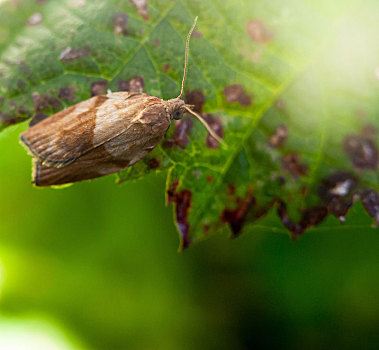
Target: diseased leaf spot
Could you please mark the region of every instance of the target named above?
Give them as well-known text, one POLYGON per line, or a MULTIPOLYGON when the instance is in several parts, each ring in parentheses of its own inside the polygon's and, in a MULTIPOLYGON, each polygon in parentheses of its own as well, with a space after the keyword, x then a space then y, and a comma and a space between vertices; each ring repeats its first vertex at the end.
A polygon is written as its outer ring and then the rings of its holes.
POLYGON ((349 209, 355 201, 354 192, 358 185, 358 179, 352 174, 346 171, 336 171, 322 181, 318 189, 318 193, 323 202, 327 205, 328 211, 338 218, 341 222, 345 221, 345 217, 349 209))
POLYGON ((229 184, 227 187, 227 194, 231 196, 235 194, 236 192, 236 188, 233 184, 229 184))
POLYGON ((274 36, 273 32, 269 30, 261 20, 257 19, 247 22, 246 27, 247 32, 251 39, 254 41, 264 45, 268 43, 272 40, 274 36))
POLYGON ((192 34, 192 37, 197 38, 202 38, 203 36, 201 32, 195 29, 192 34))
POLYGON ((371 139, 361 135, 353 135, 355 134, 346 136, 343 142, 343 146, 344 150, 349 156, 353 166, 358 169, 369 169, 376 170, 378 166, 378 155, 377 148, 374 141, 371 139))
POLYGON ((153 41, 153 45, 157 47, 158 46, 160 45, 160 40, 158 39, 154 39, 153 41))
POLYGON ((59 57, 62 62, 70 62, 74 60, 78 59, 84 56, 88 56, 90 52, 90 45, 89 47, 88 45, 83 47, 74 49, 70 47, 68 47, 62 51, 59 57))
POLYGON ((108 82, 105 80, 102 80, 94 82, 91 85, 91 96, 97 96, 106 94, 106 93, 108 86, 108 82))
MULTIPOLYGON (((223 138, 224 135, 222 122, 221 121, 218 117, 214 117, 210 114, 206 114, 205 116, 204 114, 204 118, 210 127, 219 137, 223 138)), ((212 136, 208 133, 206 141, 206 145, 208 148, 217 149, 219 148, 219 144, 217 140, 212 136)))
POLYGON ((148 168, 151 169, 156 169, 160 167, 160 161, 156 158, 150 158, 148 161, 148 168))
POLYGON ((279 199, 279 201, 277 212, 283 224, 292 234, 292 239, 296 239, 300 235, 304 233, 305 231, 311 227, 319 225, 327 217, 328 211, 325 206, 315 206, 307 209, 303 211, 300 221, 296 223, 288 216, 287 210, 287 206, 285 202, 279 199))
POLYGON ((195 111, 199 113, 203 112, 202 111, 203 106, 205 102, 204 95, 201 91, 193 91, 189 90, 186 95, 185 94, 184 100, 186 104, 194 106, 193 109, 195 111))
POLYGON ((167 72, 171 67, 171 65, 167 63, 165 65, 164 63, 163 69, 162 67, 163 72, 167 72))
POLYGON ((256 204, 256 198, 253 196, 251 187, 248 187, 244 198, 238 197, 236 198, 237 207, 234 209, 225 208, 221 214, 221 221, 228 223, 232 231, 234 237, 238 236, 241 232, 244 225, 246 221, 249 210, 256 204))
POLYGON ((124 13, 120 13, 113 16, 114 32, 117 35, 122 35, 126 36, 128 34, 127 31, 128 16, 124 13))
POLYGON ((35 12, 37 13, 32 14, 29 18, 27 22, 27 25, 30 26, 34 26, 39 25, 42 21, 43 18, 41 13, 35 12))
POLYGON ((286 126, 284 125, 279 125, 276 129, 274 134, 272 134, 269 138, 269 143, 272 147, 277 148, 283 147, 284 144, 288 137, 288 130, 286 126))
POLYGON ((130 2, 136 6, 139 16, 140 14, 145 21, 146 21, 149 19, 148 6, 146 0, 129 0, 130 2))
POLYGON ((187 189, 182 190, 181 192, 177 192, 177 188, 179 184, 179 180, 174 180, 167 192, 167 204, 174 203, 175 208, 176 220, 178 229, 182 240, 181 244, 181 248, 184 249, 190 245, 191 241, 189 234, 190 225, 188 221, 188 217, 191 204, 192 192, 187 189))
POLYGON ((60 89, 58 97, 63 100, 67 102, 74 101, 76 100, 76 96, 73 94, 79 90, 74 86, 69 86, 71 87, 65 87, 60 89))
POLYGON ((372 189, 368 189, 362 193, 361 197, 361 201, 365 209, 370 216, 374 218, 375 222, 374 225, 376 228, 379 224, 379 196, 377 192, 372 189))
POLYGON ((188 135, 190 131, 191 131, 193 126, 193 122, 191 118, 187 117, 186 117, 175 122, 174 140, 175 145, 176 145, 184 149, 187 144, 189 143, 189 139, 188 135))
POLYGON ((208 176, 207 175, 206 180, 208 183, 213 183, 214 182, 214 178, 212 176, 208 176))
POLYGON ((33 93, 33 103, 35 112, 40 112, 45 110, 49 108, 50 107, 55 111, 56 111, 62 108, 62 105, 59 99, 55 98, 48 94, 44 94, 40 95, 37 93, 33 93))
POLYGON ((282 167, 286 170, 290 172, 293 177, 297 178, 300 176, 306 175, 308 172, 308 166, 302 163, 301 162, 300 155, 296 153, 290 153, 282 157, 282 162, 281 160, 282 167))
POLYGON ((247 106, 251 105, 252 101, 252 97, 248 95, 240 84, 233 84, 226 87, 225 87, 223 91, 226 98, 227 102, 231 103, 236 102, 243 106, 247 106))
POLYGON ((142 76, 138 76, 128 81, 124 80, 119 80, 117 86, 118 84, 118 87, 119 91, 138 92, 143 92, 144 84, 144 80, 142 76))

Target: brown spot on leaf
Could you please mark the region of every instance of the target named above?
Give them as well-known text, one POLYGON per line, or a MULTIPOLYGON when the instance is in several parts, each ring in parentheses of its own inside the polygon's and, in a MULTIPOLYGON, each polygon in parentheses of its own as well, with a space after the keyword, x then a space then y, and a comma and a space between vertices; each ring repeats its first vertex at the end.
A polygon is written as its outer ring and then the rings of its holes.
POLYGON ((91 84, 91 96, 97 96, 106 94, 106 93, 108 86, 108 82, 105 80, 99 80, 101 81, 96 81, 91 84))
POLYGON ((295 223, 288 215, 286 202, 280 200, 278 205, 277 212, 283 224, 292 234, 292 239, 296 239, 299 235, 303 234, 306 230, 321 223, 327 217, 328 211, 325 206, 315 206, 307 209, 303 211, 299 222, 295 223))
POLYGON ((28 18, 27 23, 28 26, 32 26, 39 25, 41 23, 43 18, 41 13, 39 13, 37 12, 33 14, 28 18))
POLYGON ((153 45, 157 47, 158 46, 160 45, 160 40, 158 39, 154 39, 153 41, 153 45))
POLYGON ((40 95, 37 93, 33 93, 33 103, 35 112, 41 112, 45 110, 50 107, 55 111, 61 109, 62 105, 60 101, 56 98, 48 94, 44 94, 40 95))
MULTIPOLYGON (((223 126, 221 121, 218 117, 214 117, 210 114, 206 114, 205 116, 204 114, 204 118, 210 127, 219 137, 223 138, 224 134, 223 131, 223 126)), ((206 145, 208 148, 217 149, 219 148, 219 144, 217 140, 212 136, 208 133, 206 141, 206 145)))
POLYGON ((165 72, 167 71, 171 68, 170 64, 166 63, 163 67, 162 69, 164 73, 165 72))
POLYGON ((290 153, 282 157, 282 159, 281 163, 283 168, 290 172, 293 177, 298 178, 299 176, 306 175, 308 172, 308 166, 302 163, 301 162, 300 155, 296 153, 290 153))
POLYGON ((256 204, 256 198, 253 196, 251 187, 248 187, 244 198, 239 197, 236 199, 237 207, 234 209, 225 208, 221 214, 221 221, 228 223, 232 231, 234 237, 238 236, 241 232, 244 225, 246 221, 249 210, 256 204))
POLYGON ((233 84, 226 87, 225 87, 223 91, 226 98, 227 102, 231 103, 236 102, 243 106, 247 106, 251 105, 252 101, 252 97, 248 95, 240 84, 233 84))
POLYGON ((174 202, 175 198, 176 190, 179 184, 179 180, 174 180, 171 184, 169 188, 167 190, 167 195, 166 204, 167 206, 173 202, 174 202))
POLYGON ((188 221, 189 210, 191 206, 191 202, 192 192, 187 189, 182 190, 181 192, 177 192, 177 188, 179 184, 179 180, 174 180, 167 192, 167 205, 174 202, 176 218, 177 225, 180 235, 182 239, 181 245, 181 249, 185 249, 190 245, 191 241, 189 237, 189 231, 190 225, 188 221))
POLYGON ((146 0, 129 0, 130 2, 136 6, 139 16, 140 14, 145 21, 146 21, 149 19, 148 6, 146 0))
POLYGON ((84 56, 88 56, 90 52, 90 45, 89 47, 88 45, 83 47, 74 49, 70 47, 68 47, 62 51, 59 57, 62 62, 70 62, 74 60, 78 59, 84 56))
POLYGON ((48 115, 46 114, 41 113, 37 113, 30 121, 29 123, 29 127, 33 126, 37 124, 48 117, 48 115))
POLYGON ((208 183, 213 183, 214 182, 214 178, 212 176, 208 176, 207 175, 206 180, 208 183))
POLYGON ((150 158, 148 162, 148 168, 151 169, 156 169, 160 167, 160 161, 156 158, 150 158))
POLYGON ((282 124, 277 127, 274 134, 269 137, 269 143, 272 147, 277 148, 282 147, 287 139, 288 135, 288 130, 286 126, 282 124))
POLYGON ((175 144, 180 147, 183 148, 187 145, 189 141, 188 134, 192 129, 193 125, 193 120, 187 117, 186 117, 175 122, 175 127, 174 136, 175 144))
POLYGON ((202 36, 203 36, 201 32, 195 29, 192 34, 192 37, 197 38, 202 38, 202 36))
POLYGON ((377 192, 372 189, 368 189, 362 193, 361 197, 361 201, 363 205, 363 206, 369 215, 374 218, 375 222, 374 224, 376 228, 379 224, 379 196, 377 192))
POLYGON ((369 169, 376 170, 378 166, 378 155, 377 148, 375 143, 372 139, 365 137, 361 135, 357 135, 353 134, 346 137, 343 142, 343 146, 344 150, 349 156, 353 166, 358 169, 369 169))
POLYGON ((349 209, 352 205, 355 199, 354 196, 354 192, 358 185, 358 179, 352 174, 346 171, 336 171, 322 181, 318 189, 318 195, 326 205, 328 209, 328 211, 338 218, 342 223, 345 219, 345 217, 349 209))
POLYGON ((65 87, 60 89, 59 94, 59 98, 67 102, 76 100, 76 95, 75 97, 74 93, 77 92, 77 88, 75 86, 71 86, 69 87, 65 87))
POLYGON ((264 23, 260 20, 259 19, 255 19, 255 20, 248 21, 246 25, 246 29, 248 34, 252 40, 261 44, 266 44, 270 42, 273 38, 274 36, 272 31, 268 30, 264 23))
POLYGON ((236 188, 233 184, 229 184, 227 187, 227 194, 230 195, 230 196, 235 194, 236 192, 236 188))
POLYGON ((114 32, 117 35, 122 35, 126 36, 127 34, 127 28, 128 18, 127 14, 123 13, 120 13, 113 16, 114 32))
POLYGON ((193 91, 189 90, 186 95, 185 94, 184 100, 186 104, 194 106, 193 109, 195 111, 199 113, 201 113, 205 101, 204 96, 204 94, 200 91, 193 91))
POLYGON ((0 124, 4 125, 2 126, 7 126, 15 124, 18 122, 18 118, 14 116, 13 116, 0 112, 0 124))
POLYGON ((118 83, 118 87, 119 91, 138 92, 142 92, 144 87, 144 80, 142 76, 138 76, 128 81, 124 80, 120 80, 118 83))

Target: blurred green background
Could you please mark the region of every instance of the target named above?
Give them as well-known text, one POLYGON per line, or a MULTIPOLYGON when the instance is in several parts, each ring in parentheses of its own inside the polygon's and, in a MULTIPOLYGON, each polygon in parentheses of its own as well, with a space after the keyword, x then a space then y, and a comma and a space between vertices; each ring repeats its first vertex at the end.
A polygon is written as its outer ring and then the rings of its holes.
POLYGON ((18 143, 18 134, 27 127, 23 124, 5 130, 0 137, 0 183, 1 205, 0 236, 0 308, 0 348, 8 350, 10 342, 27 342, 21 349, 33 349, 32 344, 39 341, 36 334, 50 338, 55 348, 46 339, 35 349, 249 349, 253 348, 310 349, 340 348, 351 349, 376 349, 379 344, 378 255, 379 237, 377 230, 349 228, 331 231, 320 228, 306 234, 299 241, 291 242, 287 235, 257 228, 235 240, 228 240, 226 236, 218 235, 177 254, 178 238, 173 223, 171 209, 164 206, 164 176, 151 176, 139 181, 115 186, 113 176, 90 182, 80 183, 63 190, 33 188, 30 184, 30 158, 18 143), (29 332, 35 336, 32 341, 29 332))

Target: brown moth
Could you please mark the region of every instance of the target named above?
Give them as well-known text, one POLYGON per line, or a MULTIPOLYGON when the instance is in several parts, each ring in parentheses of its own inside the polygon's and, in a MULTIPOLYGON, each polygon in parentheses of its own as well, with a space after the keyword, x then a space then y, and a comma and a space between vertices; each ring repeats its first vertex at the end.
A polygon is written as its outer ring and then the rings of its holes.
POLYGON ((197 20, 196 16, 193 26, 187 35, 184 71, 180 93, 178 97, 167 101, 144 93, 128 92, 116 92, 105 95, 96 96, 65 109, 32 126, 20 136, 21 142, 34 158, 32 181, 38 187, 59 185, 91 179, 117 172, 133 165, 144 157, 159 144, 170 125, 171 121, 181 119, 184 112, 188 112, 197 117, 205 126, 210 134, 219 142, 224 143, 197 113, 191 110, 192 106, 186 105, 182 99, 184 84, 187 72, 189 41, 197 20))

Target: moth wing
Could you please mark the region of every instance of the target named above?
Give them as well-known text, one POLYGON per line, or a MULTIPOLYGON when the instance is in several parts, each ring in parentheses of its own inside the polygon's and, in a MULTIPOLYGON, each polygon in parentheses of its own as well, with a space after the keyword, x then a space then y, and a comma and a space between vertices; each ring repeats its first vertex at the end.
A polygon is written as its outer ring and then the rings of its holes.
POLYGON ((163 103, 161 99, 142 93, 116 92, 107 95, 97 96, 70 107, 50 117, 31 127, 21 135, 21 142, 29 149, 32 154, 42 165, 56 167, 63 167, 73 162, 81 156, 111 140, 123 133, 134 124, 133 120, 138 120, 140 114, 149 106, 163 103))
POLYGON ((97 147, 92 149, 78 158, 73 162, 62 167, 53 167, 44 165, 41 161, 36 160, 34 163, 33 176, 32 182, 37 186, 50 186, 59 185, 91 179, 110 174, 120 171, 134 164, 145 156, 159 144, 170 124, 170 120, 162 115, 166 112, 164 105, 162 104, 153 108, 147 107, 141 117, 144 123, 137 122, 132 124, 126 131, 97 147))

